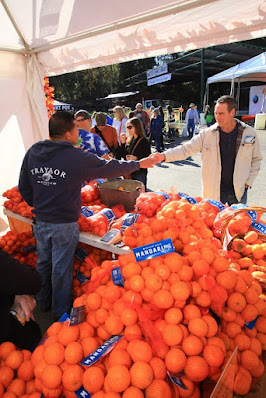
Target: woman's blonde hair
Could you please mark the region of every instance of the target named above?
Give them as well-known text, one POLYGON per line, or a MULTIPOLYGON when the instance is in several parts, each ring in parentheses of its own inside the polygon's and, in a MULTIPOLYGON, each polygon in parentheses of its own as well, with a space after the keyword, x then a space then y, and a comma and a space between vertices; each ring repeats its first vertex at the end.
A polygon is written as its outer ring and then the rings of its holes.
POLYGON ((115 116, 114 118, 117 120, 121 121, 124 118, 128 118, 124 110, 121 106, 115 106, 113 110, 113 111, 117 111, 117 113, 118 117, 115 116))

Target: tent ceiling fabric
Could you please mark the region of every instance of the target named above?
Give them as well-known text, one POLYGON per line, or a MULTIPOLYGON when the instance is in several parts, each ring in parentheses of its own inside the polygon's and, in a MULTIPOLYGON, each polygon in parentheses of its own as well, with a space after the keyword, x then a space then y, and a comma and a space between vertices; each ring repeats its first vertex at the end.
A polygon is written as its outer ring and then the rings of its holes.
POLYGON ((230 68, 215 75, 207 79, 207 84, 218 82, 229 82, 233 80, 236 80, 241 82, 246 81, 266 81, 266 52, 258 55, 250 59, 230 68))
POLYGON ((253 39, 266 36, 266 1, 262 0, 245 1, 241 0, 181 0, 177 1, 161 0, 136 0, 121 7, 121 0, 99 0, 92 5, 86 0, 24 0, 20 2, 16 0, 1 0, 0 16, 1 20, 0 29, 0 49, 8 48, 13 51, 34 52, 43 68, 45 75, 50 76, 96 67, 164 54, 190 50, 222 44, 253 39), (7 11, 12 17, 17 29, 11 26, 7 11), (10 31, 10 37, 5 33, 10 31))

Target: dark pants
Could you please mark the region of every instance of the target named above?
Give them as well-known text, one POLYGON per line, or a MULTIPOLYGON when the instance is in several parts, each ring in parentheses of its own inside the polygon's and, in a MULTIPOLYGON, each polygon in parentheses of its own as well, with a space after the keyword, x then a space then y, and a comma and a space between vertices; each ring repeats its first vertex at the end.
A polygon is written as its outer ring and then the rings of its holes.
POLYGON ((225 204, 226 202, 230 206, 233 204, 237 203, 241 203, 246 204, 247 202, 247 189, 246 187, 243 195, 240 201, 238 201, 235 195, 234 191, 221 191, 220 194, 220 201, 225 204))
POLYGON ((133 173, 132 175, 132 179, 135 180, 142 182, 144 184, 145 190, 146 192, 147 186, 147 171, 143 169, 142 169, 138 171, 133 173))
POLYGON ((189 119, 187 124, 187 128, 190 140, 192 138, 194 133, 195 125, 194 119, 189 119))

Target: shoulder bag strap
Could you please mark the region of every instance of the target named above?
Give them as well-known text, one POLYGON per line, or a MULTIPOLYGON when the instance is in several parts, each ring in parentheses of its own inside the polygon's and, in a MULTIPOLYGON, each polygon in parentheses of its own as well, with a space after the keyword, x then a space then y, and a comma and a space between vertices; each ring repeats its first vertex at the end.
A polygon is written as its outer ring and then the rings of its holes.
POLYGON ((133 148, 131 152, 131 154, 132 156, 137 147, 140 142, 142 141, 143 137, 141 137, 141 139, 137 141, 133 148))

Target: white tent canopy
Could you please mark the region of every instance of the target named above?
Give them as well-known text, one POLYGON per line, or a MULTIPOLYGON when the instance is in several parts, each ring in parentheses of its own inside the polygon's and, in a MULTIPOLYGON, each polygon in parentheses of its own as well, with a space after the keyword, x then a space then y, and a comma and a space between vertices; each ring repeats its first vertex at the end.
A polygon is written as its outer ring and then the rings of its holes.
POLYGON ((235 92, 235 83, 238 83, 237 96, 236 94, 238 105, 239 107, 240 91, 240 83, 250 81, 262 81, 266 82, 266 51, 252 58, 230 68, 217 74, 208 78, 206 83, 206 87, 204 103, 207 104, 209 96, 209 84, 213 83, 222 82, 231 82, 231 88, 230 95, 234 96, 235 92))
POLYGON ((207 79, 207 84, 219 82, 231 82, 232 80, 241 82, 250 81, 266 81, 266 52, 258 55, 226 70, 212 76, 207 79))
POLYGON ((47 117, 43 89, 43 77, 61 74, 84 69, 176 52, 185 51, 226 43, 253 39, 266 36, 266 4, 264 0, 245 1, 241 0, 145 0, 135 0, 126 4, 118 0, 99 0, 95 2, 84 0, 0 0, 0 84, 2 104, 0 119, 0 182, 1 190, 16 184, 20 165, 24 153, 35 141, 47 137, 47 117), (9 170, 8 176, 3 170, 9 170))

